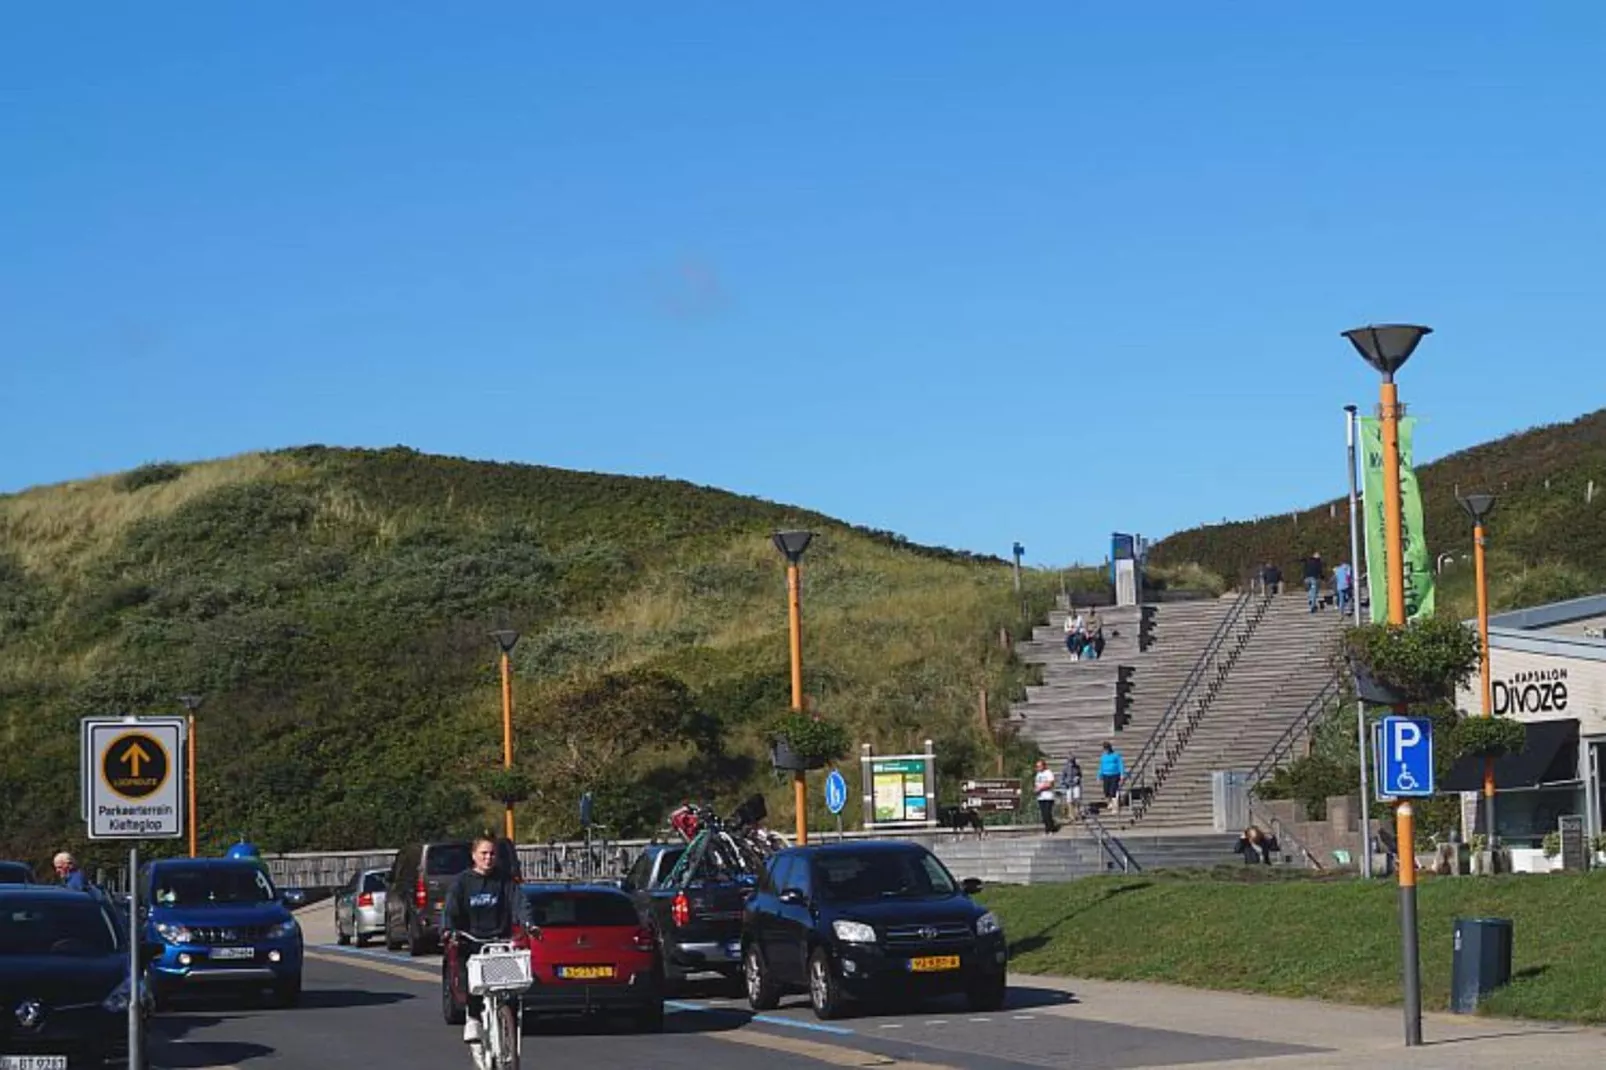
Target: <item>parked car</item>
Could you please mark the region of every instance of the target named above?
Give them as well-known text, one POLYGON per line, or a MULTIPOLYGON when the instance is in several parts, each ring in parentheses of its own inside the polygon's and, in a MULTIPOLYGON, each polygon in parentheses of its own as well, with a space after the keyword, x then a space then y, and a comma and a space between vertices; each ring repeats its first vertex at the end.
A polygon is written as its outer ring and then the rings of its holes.
POLYGON ((385 932, 385 912, 387 869, 370 869, 357 872, 335 896, 334 912, 337 943, 341 945, 354 944, 361 948, 370 937, 381 935, 385 932))
MULTIPOLYGON (((663 989, 657 949, 650 929, 643 925, 629 896, 615 887, 600 885, 529 883, 520 888, 529 900, 537 927, 533 932, 515 931, 514 944, 531 949, 534 985, 522 996, 526 1021, 543 1016, 629 1014, 638 1030, 656 1032, 663 1028, 663 989)), ((455 943, 448 945, 442 959, 442 1012, 447 1024, 462 1025, 466 1012, 466 995, 461 988, 458 954, 473 952, 455 943)))
POLYGON ((412 844, 398 850, 387 878, 383 928, 386 948, 393 951, 405 947, 410 955, 419 956, 440 948, 440 920, 446 894, 456 876, 471 866, 471 846, 468 840, 446 840, 412 844))
POLYGON ((642 918, 652 930, 661 952, 665 983, 671 990, 694 972, 715 971, 733 980, 741 977, 741 946, 743 907, 755 884, 750 880, 695 878, 672 885, 667 881, 686 848, 682 845, 651 845, 645 848, 624 880, 621 888, 631 895, 642 918))
POLYGON ((26 863, 15 861, 6 861, 0 860, 0 884, 6 885, 29 884, 36 884, 33 868, 26 863))
MULTIPOLYGON (((10 884, 0 888, 0 1041, 0 1058, 19 1066, 57 1067, 98 1066, 126 1059, 128 1010, 130 995, 127 933, 105 895, 81 893, 53 886, 10 884)), ((141 999, 142 1013, 148 1013, 148 1003, 141 999)))
POLYGON ((144 940, 160 947, 146 974, 158 1009, 180 992, 270 989, 278 1005, 289 1007, 298 1004, 302 988, 303 934, 290 909, 305 901, 298 889, 278 890, 263 869, 251 860, 204 858, 161 859, 140 868, 139 902, 144 940))
POLYGON ((937 857, 919 843, 871 842, 794 847, 773 856, 744 915, 742 938, 745 988, 753 1010, 771 1010, 786 991, 806 990, 816 1016, 825 1020, 841 1015, 850 1000, 870 1000, 888 994, 916 997, 964 993, 974 1011, 999 1010, 1007 996, 1007 948, 1000 920, 968 897, 982 887, 979 880, 956 881, 937 857))

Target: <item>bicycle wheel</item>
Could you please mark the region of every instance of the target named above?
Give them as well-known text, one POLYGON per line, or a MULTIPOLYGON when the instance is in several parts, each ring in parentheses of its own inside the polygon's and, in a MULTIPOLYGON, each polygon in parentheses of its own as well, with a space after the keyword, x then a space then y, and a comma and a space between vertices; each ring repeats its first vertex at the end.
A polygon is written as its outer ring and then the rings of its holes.
POLYGON ((519 1070, 519 1026, 517 1014, 512 1000, 501 1000, 497 1005, 495 1018, 498 1041, 495 1051, 496 1055, 495 1070, 519 1070))

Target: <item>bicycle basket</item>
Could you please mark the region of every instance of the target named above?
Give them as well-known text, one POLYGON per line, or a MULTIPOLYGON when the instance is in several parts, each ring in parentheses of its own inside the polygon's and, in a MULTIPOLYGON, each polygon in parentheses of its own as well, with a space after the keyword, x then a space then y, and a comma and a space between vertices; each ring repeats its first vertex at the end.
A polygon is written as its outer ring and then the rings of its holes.
POLYGON ((533 977, 530 950, 505 947, 487 949, 470 957, 467 962, 468 986, 471 994, 480 995, 495 992, 527 990, 532 985, 533 977))

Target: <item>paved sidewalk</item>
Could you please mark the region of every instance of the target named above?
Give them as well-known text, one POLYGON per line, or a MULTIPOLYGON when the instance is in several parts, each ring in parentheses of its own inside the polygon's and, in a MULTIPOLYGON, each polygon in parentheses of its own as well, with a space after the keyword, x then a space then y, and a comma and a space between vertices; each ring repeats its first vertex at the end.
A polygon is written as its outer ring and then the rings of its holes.
MULTIPOLYGON (((1209 1063, 1209 1067, 1282 1068, 1286 1070, 1321 1070, 1358 1067, 1487 1070, 1596 1070, 1606 1064, 1606 1029, 1590 1026, 1530 1022, 1435 1013, 1423 1015, 1423 1046, 1411 1050, 1404 1045, 1403 1011, 1193 989, 1163 985, 1018 975, 1012 980, 1072 992, 1076 1002, 1042 1011, 1044 1015, 1330 1049, 1319 1053, 1209 1063)), ((1190 1063, 1152 1070, 1179 1070, 1185 1065, 1197 1070, 1200 1064, 1190 1063)))

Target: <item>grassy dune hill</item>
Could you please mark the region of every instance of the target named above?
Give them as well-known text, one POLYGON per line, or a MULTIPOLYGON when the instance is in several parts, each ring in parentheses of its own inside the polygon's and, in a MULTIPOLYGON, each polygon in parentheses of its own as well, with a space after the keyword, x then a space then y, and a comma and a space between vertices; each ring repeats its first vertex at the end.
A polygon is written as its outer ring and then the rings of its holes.
MULTIPOLYGON (((1455 499, 1456 492, 1493 491, 1499 499, 1488 526, 1492 602, 1496 608, 1527 605, 1606 590, 1606 409, 1567 423, 1541 427, 1503 438, 1418 466, 1428 546, 1435 555, 1448 552, 1457 556, 1442 573, 1440 611, 1465 616, 1473 612, 1472 564, 1458 560, 1472 551, 1471 528, 1455 499), (1585 501, 1590 480, 1596 485, 1593 502, 1585 501)), ((1293 513, 1247 521, 1203 526, 1172 535, 1154 544, 1151 560, 1161 566, 1198 565, 1230 583, 1242 582, 1264 560, 1275 560, 1297 584, 1297 562, 1314 549, 1332 563, 1349 557, 1347 499, 1336 499, 1293 513)), ((1335 466, 1343 456, 1335 451, 1335 466)))
MULTIPOLYGON (((0 497, 0 841, 0 855, 38 859, 63 844, 84 848, 78 813, 77 719, 88 714, 175 712, 177 694, 198 692, 201 838, 215 848, 244 833, 270 849, 381 846, 490 823, 499 807, 478 784, 500 760, 500 699, 489 629, 513 627, 525 636, 514 652, 517 760, 540 790, 519 808, 521 838, 570 833, 581 792, 595 791, 599 818, 619 834, 644 832, 689 791, 727 802, 757 787, 784 820, 791 806, 764 758, 763 725, 789 702, 783 562, 768 541, 774 528, 805 525, 818 533, 804 567, 805 687, 818 709, 884 750, 936 739, 950 777, 992 767, 993 743, 977 724, 981 691, 1002 711, 1020 673, 995 638, 1018 614, 1007 565, 842 524, 824 516, 688 484, 432 457, 404 449, 353 451, 312 447, 193 465, 152 465, 115 476, 0 497)), ((1032 576, 1030 598, 1039 611, 1049 600, 1048 577, 1032 576)))

